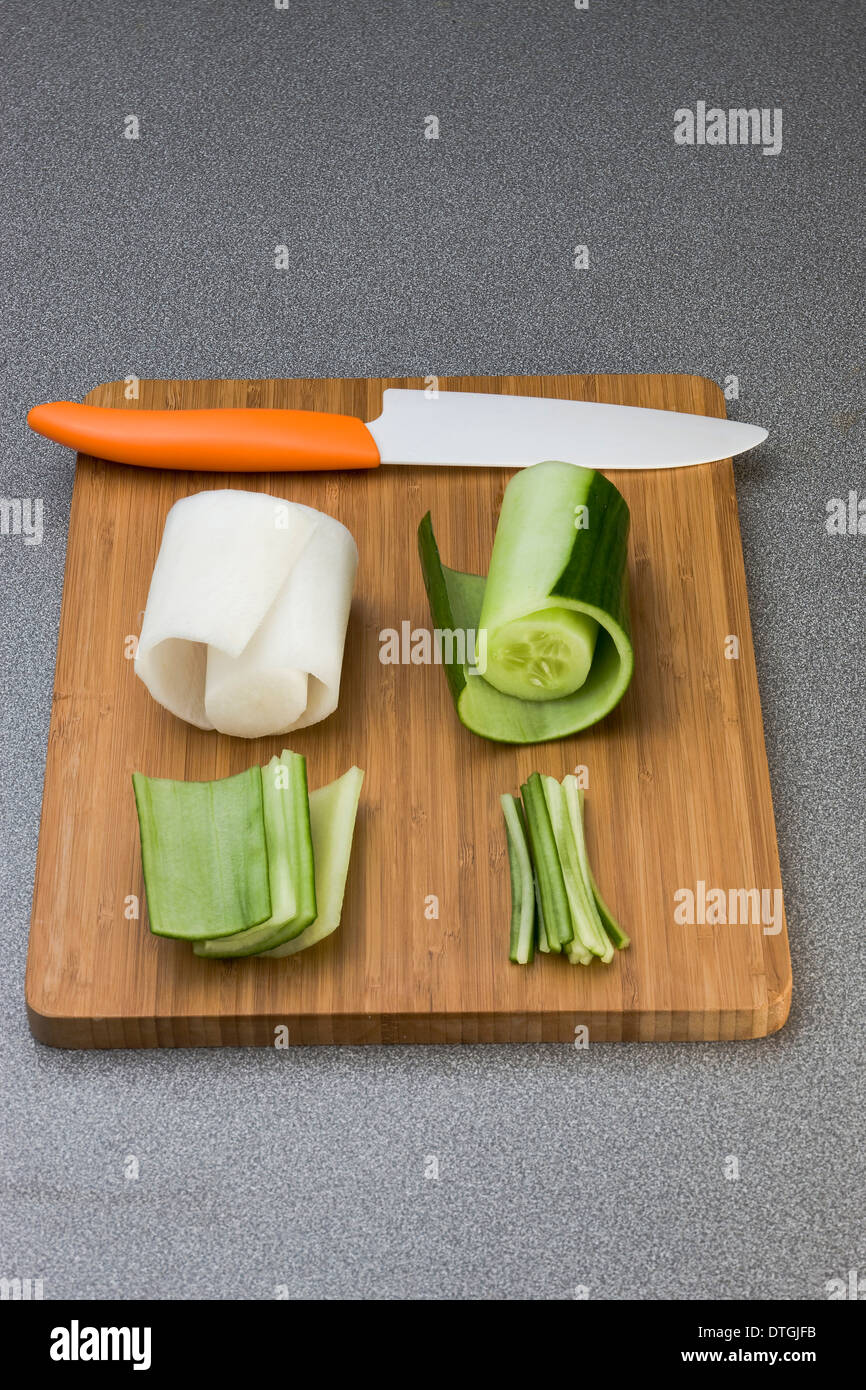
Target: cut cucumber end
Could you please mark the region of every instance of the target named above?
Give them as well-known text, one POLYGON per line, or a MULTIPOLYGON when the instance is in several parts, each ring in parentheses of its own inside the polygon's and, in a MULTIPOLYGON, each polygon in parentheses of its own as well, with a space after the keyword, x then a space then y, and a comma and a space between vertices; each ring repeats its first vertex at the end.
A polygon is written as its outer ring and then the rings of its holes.
POLYGON ((598 623, 588 615, 562 607, 551 607, 504 624, 490 638, 484 678, 502 693, 521 699, 539 701, 563 698, 581 688, 590 673, 598 631, 598 623))

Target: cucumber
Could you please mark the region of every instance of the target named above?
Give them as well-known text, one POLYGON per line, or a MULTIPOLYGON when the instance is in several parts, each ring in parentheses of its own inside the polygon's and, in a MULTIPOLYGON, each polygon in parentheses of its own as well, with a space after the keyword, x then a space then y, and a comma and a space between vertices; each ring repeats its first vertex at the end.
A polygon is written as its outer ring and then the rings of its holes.
POLYGON ((136 772, 132 778, 139 823, 142 861, 151 931, 157 935, 194 941, 232 935, 264 921, 271 915, 268 856, 264 822, 261 768, 255 766, 238 775, 212 782, 188 782, 148 777, 136 772))
POLYGON ((309 799, 311 831, 315 868, 315 888, 318 911, 315 921, 299 934, 278 947, 261 953, 269 957, 279 958, 296 953, 316 944, 339 926, 352 846, 357 811, 364 774, 360 768, 353 767, 339 779, 311 793, 309 799))
POLYGON ((542 782, 562 871, 574 929, 573 940, 569 949, 569 956, 572 962, 589 963, 593 956, 604 957, 609 949, 609 943, 605 935, 584 881, 572 827, 569 818, 565 791, 562 785, 551 776, 543 776, 542 782))
POLYGON ((521 788, 533 860, 537 878, 544 925, 549 950, 555 954, 561 953, 562 946, 573 939, 574 933, 563 875, 540 774, 535 771, 521 788))
POLYGON ((601 473, 558 461, 548 461, 520 470, 506 488, 487 579, 443 566, 428 513, 421 521, 418 534, 419 554, 435 628, 486 634, 486 663, 480 675, 455 659, 457 644, 445 653, 446 677, 462 723, 478 735, 505 743, 536 743, 567 736, 600 720, 613 709, 626 691, 633 672, 627 585, 628 507, 618 490, 601 473))
POLYGON ((235 936, 195 943, 194 953, 204 957, 243 957, 273 948, 299 934, 316 919, 317 912, 313 852, 305 758, 285 749, 280 757, 273 757, 262 773, 263 809, 268 855, 272 913, 266 921, 235 936))
POLYGON ((494 639, 490 640, 490 629, 485 627, 483 609, 479 626, 488 633, 488 650, 485 679, 503 693, 522 699, 537 701, 555 699, 572 693, 584 683, 590 670, 599 624, 582 614, 554 607, 509 621, 496 630, 494 639))
POLYGON ((550 954, 550 949, 544 919, 537 874, 533 871, 533 882, 536 911, 535 916, 536 920, 535 941, 536 949, 543 954, 550 954))
POLYGON ((581 688, 589 675, 598 633, 598 623, 584 601, 581 586, 560 582, 576 551, 587 569, 593 564, 592 552, 605 556, 612 546, 618 563, 620 544, 624 560, 628 521, 628 509, 611 484, 594 471, 565 463, 550 461, 522 470, 513 477, 505 491, 494 542, 479 623, 487 635, 487 667, 483 678, 503 693, 531 701, 559 699, 581 688), (622 505, 611 516, 612 492, 622 505), (560 600, 556 605, 549 602, 555 594, 560 600))
POLYGON ((522 786, 523 812, 519 798, 506 794, 499 797, 505 816, 512 890, 512 905, 509 959, 523 965, 532 960, 533 945, 541 953, 565 954, 572 965, 590 965, 595 959, 609 965, 616 949, 625 949, 631 942, 602 899, 589 864, 583 822, 584 795, 574 774, 566 776, 560 784, 554 777, 534 772, 522 786))
POLYGON ((535 888, 524 814, 518 798, 505 793, 500 799, 505 819, 510 874, 512 907, 509 959, 515 964, 531 964, 534 952, 535 906, 535 888))
POLYGON ((591 872, 587 854, 583 822, 583 793, 575 776, 571 774, 563 778, 562 787, 577 854, 577 859, 583 884, 588 914, 594 929, 604 948, 600 955, 605 965, 613 959, 614 945, 605 929, 597 908, 593 891, 591 872))

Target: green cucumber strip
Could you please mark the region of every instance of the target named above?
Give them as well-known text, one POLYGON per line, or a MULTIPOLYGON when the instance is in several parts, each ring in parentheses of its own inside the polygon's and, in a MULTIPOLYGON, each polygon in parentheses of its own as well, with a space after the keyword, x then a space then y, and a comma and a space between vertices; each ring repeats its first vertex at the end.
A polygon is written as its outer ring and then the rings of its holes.
POLYGON ((264 921, 271 913, 267 847, 264 822, 261 768, 255 766, 236 776, 209 782, 188 782, 148 777, 135 772, 132 779, 139 821, 142 861, 151 931, 158 935, 194 941, 234 934, 264 921))
POLYGON ((272 947, 298 934, 313 922, 318 914, 315 886, 315 874, 306 762, 304 757, 284 748, 279 760, 272 759, 271 766, 277 765, 286 770, 282 775, 274 768, 266 789, 263 773, 263 785, 266 832, 272 823, 274 833, 287 842, 287 856, 293 890, 294 912, 287 910, 282 925, 276 912, 271 919, 280 932, 280 940, 272 942, 272 947))
POLYGON ((546 934, 550 951, 560 953, 562 945, 572 940, 574 936, 570 910, 555 840, 540 775, 535 771, 521 787, 533 859, 537 876, 546 934))
POLYGON ((609 948, 609 943, 596 913, 592 907, 585 887, 569 817, 565 790, 553 776, 543 776, 542 782, 572 917, 574 936, 572 947, 576 956, 589 955, 603 957, 609 948))
POLYGON ((268 853, 272 914, 265 922, 235 936, 197 943, 194 947, 195 954, 206 957, 233 958, 251 955, 277 946, 299 934, 316 919, 315 879, 305 758, 286 749, 280 757, 274 757, 262 771, 263 808, 268 853))
POLYGON ((531 962, 534 950, 535 902, 533 875, 529 850, 521 815, 521 806, 518 798, 504 793, 499 800, 505 817, 512 900, 509 959, 514 963, 525 965, 531 962))
POLYGON ((541 953, 546 954, 550 953, 550 949, 544 919, 537 874, 533 872, 533 884, 536 909, 535 918, 536 925, 535 938, 536 949, 541 953))
POLYGON ((630 938, 624 931, 605 903, 599 891, 592 869, 590 867, 590 882, 596 906, 604 928, 614 947, 620 950, 625 949, 631 944, 630 938))
POLYGON ((634 668, 628 605, 627 564, 628 508, 620 493, 601 473, 552 460, 522 470, 509 482, 502 508, 507 529, 501 542, 502 516, 497 531, 489 580, 443 566, 428 512, 418 530, 419 556, 435 628, 474 634, 485 627, 488 668, 492 649, 500 681, 506 660, 517 661, 512 673, 529 699, 505 692, 456 660, 457 643, 445 649, 445 674, 461 722, 478 735, 501 742, 533 744, 567 736, 602 719, 615 707, 627 689, 634 668), (579 688, 553 699, 560 679, 573 683, 581 678, 581 664, 592 642, 590 671, 579 688), (578 507, 586 509, 587 529, 576 527, 578 507), (531 621, 529 631, 512 628, 509 641, 508 624, 531 621), (549 669, 530 670, 535 659, 546 662, 549 669), (532 685, 533 678, 549 681, 548 688, 532 685), (495 634, 504 632, 500 653, 495 634), (553 649, 545 655, 541 649, 549 640, 553 649), (522 655, 528 663, 522 675, 519 669, 522 655))
POLYGON ((605 948, 601 958, 606 965, 613 959, 613 945, 607 933, 597 909, 591 883, 591 872, 588 860, 583 823, 583 793, 576 778, 572 773, 563 779, 562 785, 569 819, 572 829, 589 912, 601 940, 605 948))
POLYGON ((360 794, 364 773, 355 766, 337 780, 312 792, 309 797, 310 817, 315 870, 315 887, 318 910, 316 920, 297 936, 262 955, 278 958, 294 954, 316 944, 339 927, 360 794))

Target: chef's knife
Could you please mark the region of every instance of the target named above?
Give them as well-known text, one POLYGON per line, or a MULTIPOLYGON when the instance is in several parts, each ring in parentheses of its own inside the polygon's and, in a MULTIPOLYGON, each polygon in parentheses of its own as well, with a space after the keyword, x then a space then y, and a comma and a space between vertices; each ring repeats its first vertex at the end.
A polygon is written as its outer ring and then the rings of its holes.
POLYGON ((476 466, 514 468, 553 458, 599 469, 639 469, 679 467, 728 458, 762 443, 768 431, 749 424, 666 410, 557 399, 467 392, 389 388, 384 391, 382 415, 367 425, 357 418, 314 411, 266 408, 167 410, 118 409, 63 402, 36 406, 27 417, 36 432, 90 455, 117 462, 160 468, 263 472, 372 468, 379 464, 476 466))

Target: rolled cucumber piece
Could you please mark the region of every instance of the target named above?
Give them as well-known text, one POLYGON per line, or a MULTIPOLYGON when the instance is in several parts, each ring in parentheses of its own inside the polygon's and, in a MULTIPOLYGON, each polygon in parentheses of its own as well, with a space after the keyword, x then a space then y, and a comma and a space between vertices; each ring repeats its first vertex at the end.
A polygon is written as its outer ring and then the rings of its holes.
MULTIPOLYGON (((618 490, 601 473, 558 461, 548 461, 520 470, 506 488, 487 579, 443 566, 428 513, 419 525, 419 553, 435 628, 478 634, 479 670, 446 657, 446 677, 461 720, 471 731, 489 739, 512 743, 536 743, 567 736, 600 720, 613 709, 626 691, 633 672, 627 577, 628 506, 618 490)), ((460 645, 451 643, 452 656, 460 645)))
POLYGON ((185 782, 133 774, 150 929, 154 934, 194 941, 231 935, 264 921, 272 913, 260 767, 255 766, 240 774, 211 782, 185 782))
MULTIPOLYGON (((487 661, 484 678, 501 692, 531 701, 557 699, 573 693, 585 683, 590 671, 598 633, 598 622, 582 586, 562 577, 577 553, 579 569, 586 570, 598 529, 605 553, 627 537, 628 512, 621 498, 621 514, 604 522, 612 504, 612 486, 595 471, 551 460, 522 470, 513 477, 505 491, 493 547, 479 624, 486 633, 487 661), (625 536, 620 535, 624 518, 625 536)), ((609 564, 609 556, 598 549, 595 562, 609 564)))
POLYGON ((352 846, 357 811, 364 774, 358 767, 353 767, 339 779, 311 793, 309 798, 312 839, 315 868, 315 886, 318 914, 314 922, 298 935, 274 949, 263 952, 266 956, 279 958, 296 953, 316 944, 339 927, 352 846))
POLYGON ((263 809, 268 856, 272 913, 266 921, 234 936, 197 942, 194 946, 195 954, 206 957, 230 958, 252 955, 277 946, 299 934, 316 919, 317 911, 306 762, 303 756, 284 750, 280 758, 274 756, 262 772, 263 809))

